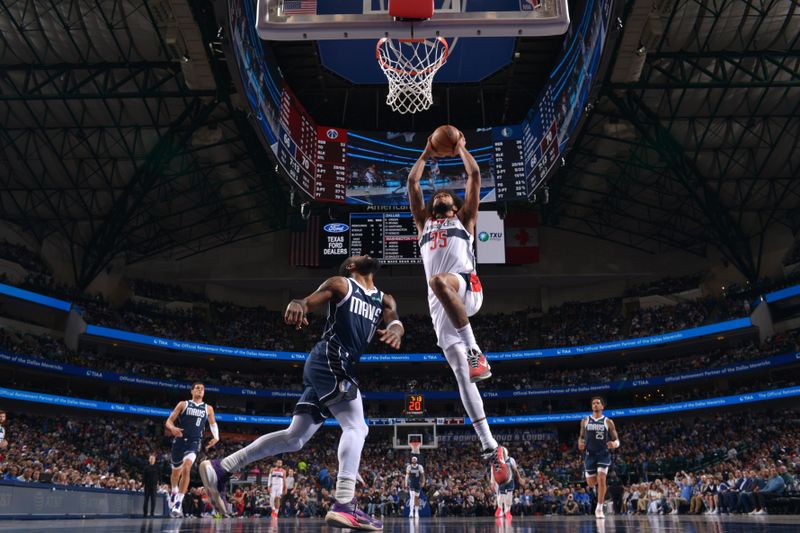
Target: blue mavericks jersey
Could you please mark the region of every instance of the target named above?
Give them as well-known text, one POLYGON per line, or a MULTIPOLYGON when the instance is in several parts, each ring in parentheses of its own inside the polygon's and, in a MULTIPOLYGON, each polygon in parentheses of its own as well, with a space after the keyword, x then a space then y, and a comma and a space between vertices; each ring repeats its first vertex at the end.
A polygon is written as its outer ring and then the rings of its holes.
POLYGON ((419 491, 421 487, 421 475, 424 469, 420 464, 413 465, 412 463, 407 466, 408 484, 410 490, 419 491))
POLYGON ((202 439, 207 421, 207 411, 205 402, 197 404, 191 400, 187 400, 185 409, 177 418, 175 425, 183 430, 183 437, 190 440, 197 439, 202 439))
POLYGON ((598 420, 590 416, 585 426, 586 432, 586 450, 593 453, 608 451, 607 444, 609 440, 609 434, 605 416, 601 416, 598 420))
POLYGON ((382 322, 383 300, 384 293, 377 289, 369 290, 362 287, 353 279, 347 278, 349 287, 347 295, 338 303, 329 302, 328 312, 325 329, 322 335, 322 341, 329 344, 328 354, 331 346, 342 349, 347 355, 347 363, 351 364, 357 362, 371 340, 378 326, 382 322))

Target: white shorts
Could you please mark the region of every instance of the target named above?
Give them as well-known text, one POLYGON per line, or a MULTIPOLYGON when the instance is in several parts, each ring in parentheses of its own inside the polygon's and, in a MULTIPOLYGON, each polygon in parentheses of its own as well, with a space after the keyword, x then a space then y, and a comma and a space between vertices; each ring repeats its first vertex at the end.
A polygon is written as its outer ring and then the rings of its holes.
POLYGON ((513 503, 513 492, 508 492, 506 493, 500 493, 498 496, 498 503, 502 504, 510 509, 513 503))
MULTIPOLYGON (((447 315, 443 306, 430 287, 428 293, 429 308, 434 329, 436 333, 438 345, 443 351, 461 340, 455 328, 447 315)), ((480 310, 483 300, 483 294, 480 280, 476 274, 469 274, 449 273, 456 277, 459 281, 458 293, 465 305, 467 316, 472 316, 480 310), (470 279, 469 284, 465 278, 470 279)))
POLYGON ((274 498, 278 498, 282 497, 283 493, 283 487, 281 486, 277 486, 277 488, 274 484, 271 488, 270 497, 274 498))

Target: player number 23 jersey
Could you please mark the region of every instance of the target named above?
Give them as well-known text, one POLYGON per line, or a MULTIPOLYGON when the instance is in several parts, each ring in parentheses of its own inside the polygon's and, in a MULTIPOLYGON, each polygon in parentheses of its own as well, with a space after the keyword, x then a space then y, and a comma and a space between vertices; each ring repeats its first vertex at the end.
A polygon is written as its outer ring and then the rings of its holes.
POLYGON ((474 237, 465 227, 457 216, 440 219, 430 218, 426 220, 422 234, 419 240, 420 251, 424 266, 427 280, 435 275, 448 272, 457 273, 475 273, 474 237))

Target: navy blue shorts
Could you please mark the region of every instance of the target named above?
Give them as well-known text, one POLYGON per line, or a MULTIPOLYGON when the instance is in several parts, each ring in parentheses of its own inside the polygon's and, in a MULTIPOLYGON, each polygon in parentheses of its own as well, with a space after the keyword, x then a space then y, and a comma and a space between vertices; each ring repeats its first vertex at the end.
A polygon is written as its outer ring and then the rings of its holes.
POLYGON ((593 452, 586 452, 585 457, 585 473, 588 475, 593 476, 597 474, 598 467, 608 468, 612 463, 610 451, 606 450, 605 451, 593 452))
POLYGON ((177 468, 181 466, 186 456, 191 453, 198 454, 201 448, 201 439, 196 439, 184 438, 173 438, 173 441, 171 449, 171 463, 173 467, 177 468))
POLYGON ((332 417, 329 407, 338 403, 355 399, 358 393, 358 384, 353 376, 352 367, 348 354, 332 344, 322 341, 313 348, 306 360, 304 365, 303 380, 304 390, 294 409, 294 414, 310 414, 316 423, 320 423, 326 418, 332 417))

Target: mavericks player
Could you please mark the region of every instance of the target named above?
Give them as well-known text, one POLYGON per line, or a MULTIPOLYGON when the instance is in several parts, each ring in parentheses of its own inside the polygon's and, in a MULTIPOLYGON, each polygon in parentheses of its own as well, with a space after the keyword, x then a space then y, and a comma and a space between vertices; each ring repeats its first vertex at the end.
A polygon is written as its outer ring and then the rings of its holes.
POLYGON ((518 485, 523 488, 524 482, 519 472, 515 459, 509 456, 507 448, 502 447, 505 461, 512 473, 508 481, 503 484, 498 484, 494 481, 493 476, 489 476, 496 493, 497 508, 495 516, 499 518, 504 516, 508 520, 512 519, 511 508, 513 504, 514 492, 518 485))
POLYGON ((603 505, 606 493, 608 469, 612 461, 610 451, 620 446, 618 435, 613 421, 603 415, 604 403, 602 397, 592 397, 592 415, 581 420, 580 435, 578 443, 579 450, 585 451, 585 474, 589 488, 597 487, 597 503, 595 513, 596 518, 604 518, 603 505))
POLYGON ((409 491, 409 518, 419 517, 419 498, 421 490, 425 483, 425 476, 424 467, 418 463, 418 456, 411 456, 411 463, 407 465, 406 474, 404 481, 405 488, 409 491))
POLYGON ((287 491, 285 482, 286 474, 285 470, 283 466, 282 460, 278 459, 276 462, 274 467, 270 469, 268 482, 270 489, 270 506, 272 510, 271 517, 273 518, 277 518, 281 502, 287 491))
POLYGON ((510 478, 510 471, 503 460, 497 441, 493 437, 487 421, 482 400, 475 382, 491 377, 490 368, 474 337, 468 317, 474 315, 480 309, 483 299, 482 287, 475 270, 474 237, 480 197, 481 177, 477 162, 466 149, 462 134, 457 149, 467 172, 466 197, 463 202, 456 195, 443 191, 435 192, 426 207, 420 183, 427 160, 439 156, 433 151, 430 141, 409 174, 408 183, 409 204, 418 230, 420 250, 428 283, 428 300, 431 317, 439 345, 455 375, 463 405, 481 441, 484 459, 491 461, 496 483, 503 484, 510 478))
POLYGON ((373 531, 382 530, 382 524, 357 508, 355 489, 362 450, 368 431, 364 418, 363 405, 355 370, 360 357, 376 332, 381 341, 398 350, 405 330, 398 318, 394 298, 374 286, 373 275, 380 266, 378 261, 366 255, 345 259, 340 268, 340 276, 328 278, 312 295, 300 300, 291 300, 283 316, 286 323, 300 328, 308 324, 305 315, 308 311, 327 309, 327 319, 321 339, 312 349, 304 365, 303 377, 304 391, 295 408, 289 428, 262 436, 246 447, 220 460, 204 461, 200 466, 200 473, 212 503, 221 512, 226 513, 224 499, 225 485, 231 474, 249 463, 271 456, 300 450, 322 425, 325 418, 335 417, 342 429, 338 450, 339 467, 334 504, 326 516, 326 522, 331 526, 373 531), (382 321, 385 329, 376 329, 382 321))
POLYGON ((172 517, 182 517, 182 502, 189 486, 191 468, 201 448, 202 440, 207 422, 212 434, 212 439, 205 449, 212 448, 219 440, 219 430, 215 421, 213 408, 203 402, 204 392, 204 384, 200 382, 194 382, 191 389, 192 399, 178 403, 166 421, 165 426, 173 437, 171 452, 171 464, 172 462, 170 504, 172 517))

